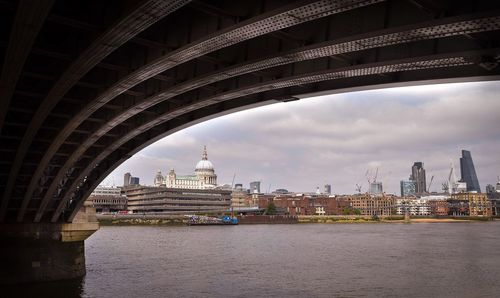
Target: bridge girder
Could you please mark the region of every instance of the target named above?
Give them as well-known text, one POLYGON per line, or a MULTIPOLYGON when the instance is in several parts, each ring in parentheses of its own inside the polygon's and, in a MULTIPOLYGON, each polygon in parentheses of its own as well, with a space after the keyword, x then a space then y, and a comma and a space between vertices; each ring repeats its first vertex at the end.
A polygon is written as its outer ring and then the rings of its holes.
MULTIPOLYGON (((220 114, 263 104, 293 100, 315 92, 334 92, 400 83, 417 84, 421 81, 466 80, 489 80, 498 78, 500 53, 500 5, 492 2, 464 2, 434 1, 432 6, 419 1, 351 0, 296 1, 292 2, 272 0, 250 1, 237 5, 230 1, 150 1, 139 1, 131 7, 120 7, 120 3, 113 3, 121 13, 109 13, 110 7, 96 3, 77 3, 84 11, 77 13, 63 3, 56 1, 51 12, 39 22, 41 27, 36 41, 21 43, 22 47, 30 49, 26 65, 19 70, 19 82, 2 80, 3 84, 10 88, 14 101, 6 103, 6 122, 0 124, 3 156, 0 161, 0 221, 71 221, 86 197, 117 166, 140 149, 177 130, 220 114), (56 48, 58 30, 74 33, 77 37, 56 48), (103 11, 102 16, 87 16, 92 4, 103 11), (73 46, 74 40, 87 42, 87 46, 73 46)), ((5 51, 2 73, 13 73, 8 58, 11 52, 5 51)), ((7 46, 20 42, 10 37, 7 46)), ((16 10, 16 3, 10 3, 10 9, 16 10)), ((30 32, 33 40, 37 32, 30 32)))

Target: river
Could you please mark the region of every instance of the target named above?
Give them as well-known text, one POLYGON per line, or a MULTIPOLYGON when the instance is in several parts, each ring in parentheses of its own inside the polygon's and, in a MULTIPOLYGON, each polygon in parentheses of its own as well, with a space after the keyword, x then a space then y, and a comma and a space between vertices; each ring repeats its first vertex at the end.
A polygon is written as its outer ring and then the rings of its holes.
POLYGON ((23 287, 26 295, 54 297, 500 297, 500 221, 492 222, 389 224, 318 224, 214 226, 190 227, 120 226, 103 227, 86 241, 87 276, 79 281, 53 283, 23 287))

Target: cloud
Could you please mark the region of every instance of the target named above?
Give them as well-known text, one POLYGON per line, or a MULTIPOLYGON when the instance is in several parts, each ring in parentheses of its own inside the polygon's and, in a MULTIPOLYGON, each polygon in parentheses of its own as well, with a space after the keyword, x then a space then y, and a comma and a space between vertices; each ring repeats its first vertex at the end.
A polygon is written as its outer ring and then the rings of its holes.
POLYGON ((364 91, 302 99, 298 101, 267 106, 223 116, 188 128, 164 138, 135 155, 113 172, 107 180, 121 181, 123 173, 130 171, 133 175, 140 176, 143 184, 152 184, 155 172, 159 168, 164 171, 173 166, 179 174, 191 174, 201 155, 203 145, 208 145, 209 159, 214 163, 219 183, 230 183, 236 172, 236 181, 248 186, 249 181, 262 180, 264 189, 287 188, 294 191, 312 191, 326 183, 332 184, 335 193, 352 193, 355 189, 355 184, 364 182, 364 190, 367 184, 365 176, 367 169, 379 168, 379 178, 384 184, 384 190, 394 193, 399 193, 399 180, 408 178, 411 166, 415 161, 423 161, 427 170, 427 182, 434 175, 433 190, 439 190, 440 184, 447 178, 451 158, 459 171, 460 149, 471 150, 482 189, 488 183, 495 183, 500 171, 500 112, 500 102, 497 98, 500 91, 500 82, 482 82, 478 83, 444 84, 364 91))

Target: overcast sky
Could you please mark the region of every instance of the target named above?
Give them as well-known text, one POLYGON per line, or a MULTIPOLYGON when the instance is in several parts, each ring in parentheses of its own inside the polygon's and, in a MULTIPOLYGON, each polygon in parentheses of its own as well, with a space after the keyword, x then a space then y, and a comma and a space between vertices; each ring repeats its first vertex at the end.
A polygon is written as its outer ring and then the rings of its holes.
POLYGON ((385 192, 399 194, 399 181, 409 177, 413 161, 423 161, 427 174, 427 183, 434 174, 431 191, 440 191, 441 185, 447 178, 450 168, 450 161, 454 162, 459 179, 460 168, 459 159, 462 148, 471 151, 482 192, 488 183, 495 184, 500 173, 500 82, 479 82, 407 87, 355 92, 302 99, 294 102, 274 104, 224 116, 198 124, 166 137, 141 151, 120 166, 103 182, 107 185, 123 185, 123 173, 130 172, 139 177, 142 185, 152 185, 154 175, 159 168, 164 175, 173 167, 178 175, 193 174, 195 165, 201 158, 203 145, 207 145, 209 159, 214 165, 219 184, 230 183, 236 173, 235 183, 242 183, 247 188, 250 181, 261 180, 261 190, 283 188, 298 192, 314 192, 318 186, 322 189, 324 184, 332 184, 332 192, 339 194, 355 193, 355 183, 362 184, 363 191, 367 190, 366 172, 369 168, 373 174, 378 166, 378 180, 383 182, 385 192))

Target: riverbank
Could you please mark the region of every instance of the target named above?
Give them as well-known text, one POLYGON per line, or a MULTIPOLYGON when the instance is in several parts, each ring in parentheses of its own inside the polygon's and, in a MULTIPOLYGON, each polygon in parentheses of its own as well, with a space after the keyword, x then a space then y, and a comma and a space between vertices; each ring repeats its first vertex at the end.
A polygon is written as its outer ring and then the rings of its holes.
MULTIPOLYGON (((294 222, 283 221, 269 222, 256 220, 250 221, 240 220, 240 224, 287 224, 292 223, 307 224, 320 223, 324 224, 373 223, 452 223, 481 221, 500 220, 482 217, 454 217, 438 218, 424 217, 412 218, 408 221, 405 221, 404 216, 398 216, 396 215, 388 217, 357 216, 353 215, 344 216, 342 215, 335 215, 331 216, 297 216, 298 220, 294 222)), ((142 215, 144 214, 106 215, 98 214, 97 218, 101 226, 127 226, 136 225, 173 226, 182 226, 186 225, 189 217, 180 215, 142 215)), ((255 219, 260 218, 256 215, 255 219)), ((248 216, 248 218, 254 216, 248 216)))
POLYGON ((189 218, 187 216, 171 215, 154 215, 132 214, 125 214, 109 215, 97 214, 97 218, 101 226, 127 226, 140 225, 147 226, 145 225, 164 226, 186 226, 189 218))
POLYGON ((404 216, 400 216, 396 215, 384 217, 362 216, 299 216, 299 223, 447 223, 481 221, 485 221, 496 220, 492 218, 482 217, 442 217, 438 218, 434 217, 415 217, 405 220, 404 216))

